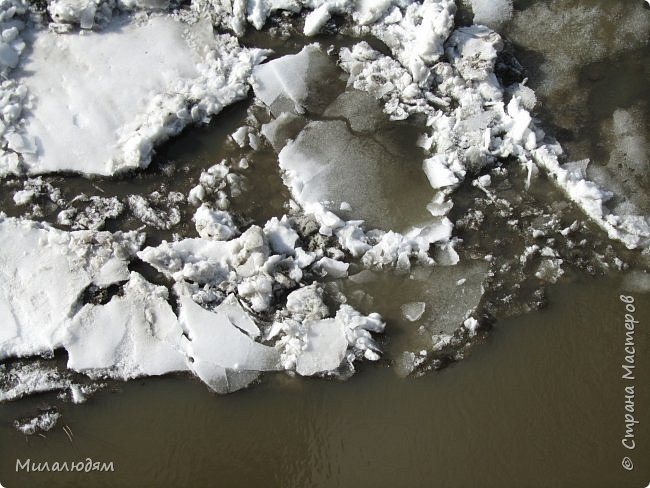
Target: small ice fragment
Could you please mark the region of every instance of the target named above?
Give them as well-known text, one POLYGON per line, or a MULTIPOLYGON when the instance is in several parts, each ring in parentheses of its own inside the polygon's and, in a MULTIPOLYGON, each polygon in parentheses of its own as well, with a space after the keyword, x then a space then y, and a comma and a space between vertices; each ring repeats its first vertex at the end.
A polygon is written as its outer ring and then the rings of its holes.
POLYGON ((26 435, 32 435, 38 432, 45 432, 51 430, 56 424, 61 416, 60 412, 49 411, 41 414, 27 421, 15 421, 14 424, 15 428, 26 435))
POLYGON ((482 187, 489 187, 491 184, 491 179, 490 175, 486 175, 483 175, 478 178, 478 184, 482 187))
POLYGON ((328 2, 325 2, 307 15, 304 25, 304 34, 307 36, 312 36, 316 35, 331 17, 329 10, 328 2))
POLYGON ((15 193, 13 197, 14 202, 17 206, 26 205, 34 198, 35 194, 34 190, 20 190, 15 193))
POLYGON ((231 136, 240 148, 244 148, 247 142, 248 128, 247 126, 242 126, 235 131, 231 136))
POLYGON ((333 278, 341 278, 347 276, 347 272, 349 265, 348 263, 341 262, 328 257, 322 257, 314 266, 314 268, 322 273, 326 276, 329 276, 333 278))
POLYGON ((73 403, 78 404, 84 403, 86 401, 86 397, 83 392, 80 386, 74 384, 70 386, 70 391, 73 403))
POLYGON ((202 204, 196 211, 193 218, 198 234, 203 238, 224 241, 231 239, 237 233, 237 229, 232 219, 231 215, 227 212, 219 210, 212 210, 206 204, 202 204))
POLYGON ((478 328, 480 324, 479 323, 475 318, 471 317, 469 317, 469 318, 465 320, 463 324, 466 329, 470 332, 470 335, 475 335, 478 328))
POLYGON ((424 313, 426 308, 425 302, 413 302, 402 305, 402 313, 405 318, 410 321, 414 322, 420 319, 424 313))
POLYGON ((430 183, 432 188, 436 189, 457 184, 458 180, 454 174, 445 166, 443 162, 447 157, 444 155, 439 155, 428 159, 423 162, 423 169, 430 183))

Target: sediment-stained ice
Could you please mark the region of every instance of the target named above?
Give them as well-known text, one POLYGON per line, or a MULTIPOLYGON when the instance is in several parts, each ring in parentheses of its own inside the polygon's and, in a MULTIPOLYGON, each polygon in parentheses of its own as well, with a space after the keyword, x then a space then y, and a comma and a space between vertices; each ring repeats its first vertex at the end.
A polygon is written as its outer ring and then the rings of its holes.
POLYGON ((61 416, 60 412, 52 411, 46 411, 30 419, 22 420, 23 421, 18 420, 14 422, 14 427, 22 433, 26 435, 31 435, 37 432, 47 432, 55 427, 61 416))
MULTIPOLYGON (((412 256, 423 262, 433 263, 426 255, 430 245, 438 242, 453 255, 453 246, 449 245, 451 226, 444 213, 428 208, 438 199, 423 177, 422 165, 406 163, 424 157, 418 139, 418 125, 389 121, 375 97, 350 87, 341 92, 324 107, 313 107, 305 117, 296 115, 295 104, 278 104, 278 100, 289 100, 294 86, 298 86, 310 93, 322 93, 319 83, 315 83, 309 66, 311 58, 317 56, 322 67, 330 63, 330 67, 322 70, 321 76, 333 76, 331 63, 314 44, 295 55, 282 57, 256 68, 255 73, 273 68, 272 75, 283 82, 275 82, 275 91, 254 84, 256 93, 278 118, 262 127, 262 132, 276 148, 281 148, 278 159, 286 182, 294 198, 308 214, 314 215, 321 225, 319 231, 323 236, 335 235, 342 247, 356 257, 362 256, 366 265, 376 267, 397 265, 408 270, 412 256), (286 64, 292 67, 293 76, 288 76, 289 70, 279 69, 286 64), (361 224, 367 229, 385 229, 364 233, 361 224), (408 193, 402 192, 407 187, 412 190, 408 193)), ((412 79, 410 74, 402 72, 400 76, 412 79)), ((355 72, 355 66, 348 65, 346 69, 355 72)), ((438 208, 451 208, 441 203, 438 208)), ((418 86, 409 81, 416 91, 418 86)))
POLYGON ((49 367, 41 361, 24 363, 19 362, 11 365, 0 365, 0 402, 11 401, 19 399, 26 396, 45 392, 66 390, 73 388, 73 383, 69 375, 62 373, 53 367, 49 367))
POLYGON ((419 165, 406 163, 404 154, 395 142, 386 137, 361 136, 350 131, 345 120, 319 121, 309 123, 296 139, 285 146, 279 154, 280 167, 285 172, 294 197, 304 205, 328 201, 334 207, 338 208, 342 202, 347 202, 351 208, 350 217, 365 220, 369 227, 389 230, 406 231, 409 224, 419 224, 414 220, 418 215, 424 220, 428 217, 424 210, 433 193, 426 194, 426 186, 423 192, 404 194, 401 189, 407 187, 417 190, 422 188, 423 179, 419 165))
MULTIPOLYGON (((432 128, 431 135, 422 139, 423 148, 453 172, 460 183, 469 173, 475 174, 498 158, 512 156, 528 167, 529 177, 538 166, 593 220, 606 231, 610 238, 619 240, 630 248, 646 247, 650 241, 650 221, 640 212, 621 214, 608 208, 611 193, 588 179, 586 174, 575 173, 561 162, 563 152, 558 142, 548 138, 536 124, 516 94, 505 104, 504 91, 494 72, 495 60, 503 45, 498 34, 483 25, 457 28, 446 41, 446 53, 450 63, 437 63, 432 70, 438 82, 437 88, 422 98, 407 85, 386 84, 385 77, 371 77, 374 67, 383 64, 389 73, 388 77, 397 77, 401 70, 363 42, 341 52, 342 67, 351 74, 349 83, 384 100, 386 113, 397 114, 420 113, 428 116, 427 125, 432 128), (459 106, 453 110, 447 110, 452 99, 459 106), (410 91, 410 99, 404 96, 405 91, 410 91)), ((444 194, 437 200, 444 203, 444 194)))

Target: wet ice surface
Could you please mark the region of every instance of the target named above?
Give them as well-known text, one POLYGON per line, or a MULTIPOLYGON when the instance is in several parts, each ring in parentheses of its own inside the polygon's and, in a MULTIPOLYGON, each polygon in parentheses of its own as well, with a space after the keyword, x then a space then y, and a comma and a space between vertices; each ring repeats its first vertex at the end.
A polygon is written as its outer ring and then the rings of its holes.
MULTIPOLYGON (((451 28, 448 2, 427 1, 402 13, 398 7, 375 12, 380 22, 368 31, 388 44, 399 62, 365 43, 297 45, 294 53, 257 66, 249 52, 240 52, 242 64, 225 86, 230 102, 246 93, 240 79, 251 68, 253 94, 243 106, 226 109, 208 129, 192 129, 178 142, 163 146, 149 169, 124 177, 90 180, 64 175, 6 179, 1 208, 12 215, 50 222, 56 229, 6 217, 1 222, 26 231, 0 233, 2 272, 20 287, 5 286, 0 307, 11 325, 0 338, 2 357, 24 356, 66 350, 68 372, 44 375, 27 360, 2 376, 3 400, 48 390, 66 391, 74 402, 84 398, 83 386, 70 369, 96 380, 191 372, 216 392, 227 393, 250 385, 265 371, 284 370, 292 374, 345 378, 355 371, 355 362, 382 359, 400 375, 421 374, 461 358, 497 318, 543 307, 545 286, 576 273, 596 274, 644 264, 642 255, 627 252, 598 231, 593 221, 626 243, 643 245, 643 237, 616 220, 617 215, 637 215, 622 196, 642 196, 643 181, 612 181, 618 163, 643 175, 639 160, 647 156, 644 135, 633 128, 640 107, 616 110, 604 131, 614 139, 610 166, 599 171, 583 163, 560 165, 556 145, 543 145, 543 136, 526 109, 534 107, 534 94, 518 81, 506 87, 502 72, 494 73, 502 42, 498 35, 484 27, 451 28), (97 230, 145 230, 147 242, 132 246, 103 272, 102 261, 77 271, 75 263, 94 258, 94 239, 110 244, 117 236, 97 230), (65 277, 72 290, 61 290, 62 297, 22 282, 51 281, 51 274, 65 277), (586 176, 614 190, 612 221, 601 206, 604 192, 584 180, 586 176), (435 25, 435 36, 427 43, 420 25, 435 25), (550 183, 541 169, 555 176, 569 199, 550 183), (34 301, 41 304, 36 315, 29 308, 34 301), (84 244, 67 244, 76 234, 84 244), (66 231, 90 228, 82 235, 66 231)), ((202 111, 209 96, 194 93, 202 102, 172 115, 167 136, 219 107, 202 111)), ((181 20, 145 16, 125 30, 170 24, 177 35, 181 20)), ((629 288, 647 290, 646 274, 630 273, 629 288)), ((496 23, 509 17, 485 10, 485 2, 472 2, 496 23)), ((126 40, 110 29, 91 38, 126 40)), ((165 138, 155 131, 142 141, 152 145, 165 138)), ((145 167, 148 158, 143 152, 130 162, 145 167)), ((281 20, 279 30, 290 34, 294 26, 281 20)), ((103 168, 110 156, 102 153, 94 161, 103 168)), ((35 417, 34 430, 51 419, 35 417)), ((318 17, 305 27, 316 29, 318 17)), ((179 55, 181 68, 189 60, 179 55)))
POLYGON ((328 202, 328 207, 346 218, 364 220, 367 226, 389 230, 404 231, 411 225, 425 223, 428 217, 425 207, 433 195, 422 175, 420 161, 425 157, 416 142, 424 128, 416 123, 391 123, 377 100, 365 92, 354 90, 344 90, 344 85, 336 79, 346 76, 319 47, 309 46, 296 55, 283 57, 264 64, 254 70, 254 88, 257 95, 269 108, 276 118, 262 127, 262 131, 279 153, 280 168, 285 172, 294 197, 304 205, 328 202), (406 194, 400 189, 410 187, 413 193, 406 194), (340 85, 340 93, 336 93, 336 86, 340 85), (270 76, 273 81, 262 81, 270 76))
POLYGON ((365 220, 366 226, 402 232, 412 225, 425 223, 430 217, 426 211, 426 205, 431 200, 433 192, 427 189, 427 182, 422 177, 421 167, 418 163, 422 156, 416 145, 417 135, 416 128, 401 123, 387 131, 371 127, 369 136, 353 125, 354 121, 338 119, 336 111, 338 103, 368 116, 366 123, 375 115, 387 120, 377 106, 368 108, 368 101, 375 101, 365 94, 353 92, 329 108, 324 115, 336 120, 310 122, 300 133, 295 140, 283 148, 279 156, 280 167, 300 182, 300 189, 296 188, 294 194, 297 199, 307 204, 327 201, 332 208, 348 218, 365 220), (410 188, 413 193, 405 194, 401 188, 410 188))

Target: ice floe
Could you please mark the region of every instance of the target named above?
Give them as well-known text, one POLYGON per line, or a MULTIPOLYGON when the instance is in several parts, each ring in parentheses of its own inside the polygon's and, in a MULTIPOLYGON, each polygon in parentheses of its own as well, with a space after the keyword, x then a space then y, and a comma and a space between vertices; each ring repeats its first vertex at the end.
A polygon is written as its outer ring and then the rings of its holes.
POLYGON ((204 21, 186 22, 168 15, 144 15, 140 17, 116 16, 102 30, 95 32, 61 34, 34 26, 24 36, 30 45, 30 55, 20 66, 15 76, 30 98, 17 105, 18 112, 4 130, 4 138, 7 143, 4 158, 20 155, 20 165, 0 165, 3 174, 24 171, 32 174, 59 171, 106 175, 145 167, 149 164, 154 146, 177 134, 187 125, 208 120, 225 106, 245 97, 248 90, 247 80, 253 66, 264 58, 263 50, 241 48, 234 36, 213 34, 211 23, 204 21), (52 80, 57 80, 55 96, 52 80))
POLYGON ((51 352, 62 345, 73 317, 80 305, 81 294, 91 285, 102 287, 128 280, 129 274, 127 266, 135 251, 141 246, 143 236, 136 233, 116 234, 105 232, 84 231, 66 232, 55 229, 45 224, 0 216, 0 272, 4 278, 0 281, 0 313, 3 326, 0 331, 0 358, 31 355, 51 352))

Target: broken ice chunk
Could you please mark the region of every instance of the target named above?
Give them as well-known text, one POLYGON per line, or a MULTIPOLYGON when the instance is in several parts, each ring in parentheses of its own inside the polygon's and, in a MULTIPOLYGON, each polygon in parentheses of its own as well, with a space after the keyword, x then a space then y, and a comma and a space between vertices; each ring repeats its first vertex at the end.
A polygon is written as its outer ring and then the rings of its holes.
POLYGON ((494 76, 494 65, 498 55, 503 47, 503 41, 499 35, 487 27, 479 25, 474 25, 467 27, 460 27, 452 33, 447 42, 446 51, 448 57, 465 80, 482 81, 494 76))
POLYGON ((449 170, 445 163, 447 158, 447 155, 438 155, 423 161, 423 169, 433 189, 437 189, 457 184, 459 180, 457 178, 451 170, 449 170))
POLYGON ((315 283, 293 291, 287 296, 287 302, 286 307, 295 319, 302 321, 317 320, 324 318, 327 314, 328 310, 323 301, 322 296, 322 290, 315 283))
POLYGON ((15 421, 14 424, 15 428, 25 435, 32 435, 38 432, 46 432, 55 427, 61 416, 60 412, 52 411, 46 411, 28 420, 20 421, 15 421))
POLYGON ((302 114, 306 111, 313 113, 320 113, 338 93, 343 90, 344 84, 338 79, 340 72, 334 63, 320 48, 316 43, 305 47, 297 54, 284 56, 255 67, 253 71, 253 88, 256 95, 270 108, 272 113, 277 116, 284 112, 292 112, 296 114, 302 114))
POLYGON ((306 16, 303 30, 305 35, 310 36, 316 35, 331 17, 330 8, 326 1, 312 11, 306 16))
POLYGON ((142 243, 143 236, 136 233, 127 234, 89 231, 63 232, 47 225, 21 219, 7 218, 0 213, 0 275, 13 278, 0 280, 0 358, 38 354, 54 350, 61 345, 81 294, 91 284, 102 287, 128 279, 128 260, 142 243))
POLYGON ((328 257, 322 257, 312 268, 324 276, 328 276, 336 279, 341 278, 347 276, 347 271, 349 267, 348 263, 341 262, 328 257))
POLYGON ((65 390, 72 387, 70 376, 65 372, 61 372, 49 361, 38 359, 39 360, 22 361, 18 361, 0 365, 0 402, 11 401, 21 398, 25 396, 45 392, 61 390, 65 390))
POLYGON ((329 312, 323 301, 323 289, 314 284, 297 290, 288 295, 287 310, 290 316, 281 322, 274 323, 269 336, 274 337, 283 333, 276 345, 281 352, 281 360, 285 369, 295 369, 300 375, 310 375, 327 372, 332 372, 344 364, 351 369, 355 359, 365 358, 371 360, 378 360, 380 350, 370 334, 383 332, 385 325, 381 317, 377 314, 363 315, 350 306, 342 304, 334 318, 324 318, 329 312))
POLYGON ((202 204, 196 211, 193 218, 197 231, 202 238, 225 241, 230 239, 237 233, 237 229, 230 214, 227 212, 219 210, 213 210, 205 204, 202 204))
POLYGON ((345 355, 348 344, 345 336, 344 327, 340 321, 331 318, 307 323, 308 332, 304 338, 306 345, 297 357, 296 364, 296 371, 303 376, 310 376, 319 373, 334 370, 339 367, 345 355))
POLYGON ((404 317, 408 320, 412 322, 418 321, 422 316, 426 308, 426 302, 413 302, 402 305, 402 313, 404 317))
POLYGON ((187 370, 186 358, 182 351, 183 344, 182 331, 178 324, 176 316, 168 302, 168 291, 164 287, 152 285, 136 272, 132 272, 129 282, 124 286, 124 296, 115 296, 105 305, 88 304, 75 316, 64 344, 69 356, 68 367, 77 371, 104 370, 109 376, 124 379, 142 376, 162 375, 170 372, 187 370))
POLYGON ((463 326, 469 331, 470 335, 475 335, 480 325, 480 323, 473 317, 469 317, 464 321, 463 326))
POLYGON ((298 234, 291 226, 287 217, 283 216, 281 220, 278 220, 277 217, 273 217, 264 225, 264 234, 268 237, 271 249, 276 253, 281 254, 285 254, 293 256, 295 254, 294 250, 296 243, 299 238, 298 234))
POLYGON ((187 347, 187 354, 196 361, 203 363, 210 363, 223 368, 242 371, 267 371, 280 369, 279 360, 279 354, 276 349, 257 343, 239 329, 223 311, 211 312, 198 305, 189 296, 181 295, 180 300, 179 322, 190 338, 187 347))

